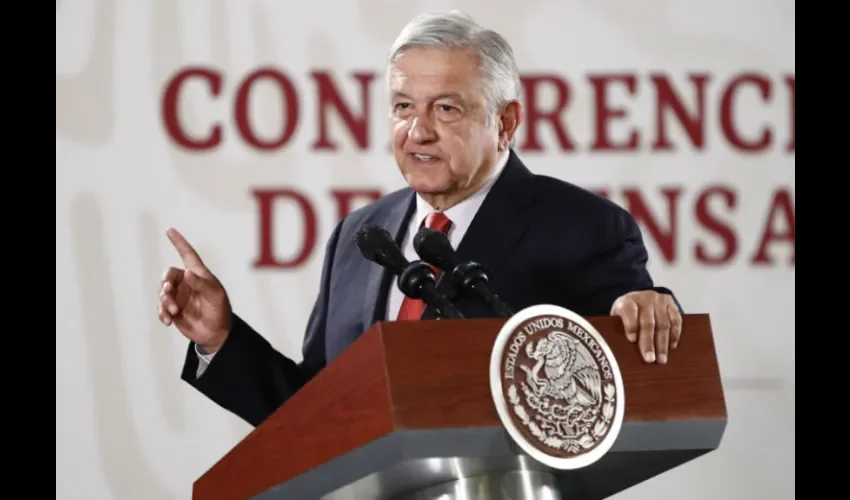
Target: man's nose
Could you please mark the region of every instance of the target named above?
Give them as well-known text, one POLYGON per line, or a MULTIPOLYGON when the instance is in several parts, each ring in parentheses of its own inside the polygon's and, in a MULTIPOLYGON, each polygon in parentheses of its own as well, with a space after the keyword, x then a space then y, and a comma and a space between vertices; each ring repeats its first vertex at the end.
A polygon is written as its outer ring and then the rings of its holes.
POLYGON ((430 142, 436 140, 437 135, 429 117, 423 114, 415 117, 414 118, 408 131, 408 138, 417 143, 421 143, 430 142))

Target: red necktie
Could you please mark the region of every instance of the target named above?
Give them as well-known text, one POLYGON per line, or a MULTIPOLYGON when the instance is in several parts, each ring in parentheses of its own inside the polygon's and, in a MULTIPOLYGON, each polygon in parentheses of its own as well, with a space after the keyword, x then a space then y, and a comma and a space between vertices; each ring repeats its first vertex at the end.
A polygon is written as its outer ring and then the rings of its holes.
MULTIPOLYGON (((420 299, 415 299, 405 296, 399 311, 397 318, 398 321, 407 320, 419 320, 424 312, 425 306, 424 302, 420 299)), ((440 232, 446 235, 451 225, 451 221, 442 212, 433 212, 426 217, 425 222, 425 226, 440 232)), ((435 277, 439 278, 439 270, 434 268, 435 277)))

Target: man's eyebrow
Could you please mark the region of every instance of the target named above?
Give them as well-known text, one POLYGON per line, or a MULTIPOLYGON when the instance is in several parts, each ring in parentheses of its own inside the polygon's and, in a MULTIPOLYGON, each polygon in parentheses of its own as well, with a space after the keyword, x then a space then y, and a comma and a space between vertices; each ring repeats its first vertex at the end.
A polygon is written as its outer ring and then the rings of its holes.
POLYGON ((441 93, 434 97, 434 100, 445 99, 451 99, 455 100, 462 101, 464 100, 463 96, 459 93, 453 92, 449 92, 445 93, 441 93))
MULTIPOLYGON (((450 99, 461 101, 465 101, 463 97, 460 93, 452 92, 445 92, 434 96, 429 100, 450 99)), ((400 91, 393 91, 392 94, 392 98, 399 98, 412 99, 407 95, 400 91)))

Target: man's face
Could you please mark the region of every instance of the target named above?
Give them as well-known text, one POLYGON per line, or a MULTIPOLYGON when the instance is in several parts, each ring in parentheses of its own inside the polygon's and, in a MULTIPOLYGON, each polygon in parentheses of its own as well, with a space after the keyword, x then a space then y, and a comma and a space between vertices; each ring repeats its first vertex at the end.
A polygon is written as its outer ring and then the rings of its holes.
POLYGON ((468 52, 416 48, 405 52, 390 67, 391 126, 394 157, 409 186, 422 195, 446 199, 477 188, 490 173, 498 155, 500 120, 497 116, 487 124, 487 109, 478 57, 468 52))

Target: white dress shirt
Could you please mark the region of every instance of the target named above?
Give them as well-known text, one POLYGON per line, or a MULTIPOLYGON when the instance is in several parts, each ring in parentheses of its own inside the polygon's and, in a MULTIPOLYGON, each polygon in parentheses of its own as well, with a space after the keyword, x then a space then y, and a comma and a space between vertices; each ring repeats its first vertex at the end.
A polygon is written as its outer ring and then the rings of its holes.
MULTIPOLYGON (((499 159, 497 167, 481 188, 464 200, 443 212, 452 223, 447 235, 452 247, 456 249, 462 240, 484 200, 503 170, 509 157, 509 150, 505 150, 499 159)), ((416 210, 409 223, 401 247, 405 258, 410 261, 420 259, 413 246, 413 237, 418 231, 426 217, 436 210, 417 194, 416 199, 416 210)), ((385 320, 395 320, 400 309, 404 296, 393 280, 388 297, 385 320)), ((199 360, 196 376, 200 377, 212 360, 214 354, 204 354, 196 344, 196 350, 199 360)))

